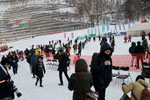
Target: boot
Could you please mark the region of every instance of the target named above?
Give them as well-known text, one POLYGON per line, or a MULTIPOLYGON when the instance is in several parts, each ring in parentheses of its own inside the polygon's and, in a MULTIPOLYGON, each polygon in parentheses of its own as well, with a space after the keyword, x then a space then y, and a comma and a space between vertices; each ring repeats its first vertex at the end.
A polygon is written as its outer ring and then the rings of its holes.
POLYGON ((58 85, 62 86, 63 84, 64 83, 59 83, 58 85))

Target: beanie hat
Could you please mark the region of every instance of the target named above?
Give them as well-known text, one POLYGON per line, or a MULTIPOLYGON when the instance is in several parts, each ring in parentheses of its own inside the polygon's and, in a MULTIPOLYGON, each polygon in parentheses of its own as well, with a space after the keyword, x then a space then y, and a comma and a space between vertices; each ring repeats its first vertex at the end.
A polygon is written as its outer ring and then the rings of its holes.
POLYGON ((2 66, 3 65, 8 64, 10 64, 9 59, 5 58, 4 57, 1 61, 2 66))

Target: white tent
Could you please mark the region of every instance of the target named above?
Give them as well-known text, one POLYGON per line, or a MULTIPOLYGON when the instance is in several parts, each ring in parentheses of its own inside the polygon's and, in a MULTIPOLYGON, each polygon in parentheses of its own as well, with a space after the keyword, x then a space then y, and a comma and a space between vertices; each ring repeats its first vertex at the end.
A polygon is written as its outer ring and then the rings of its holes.
POLYGON ((127 30, 127 34, 131 34, 133 36, 139 36, 143 34, 141 33, 145 32, 145 34, 148 34, 150 31, 150 23, 136 23, 138 24, 134 24, 131 28, 127 30))

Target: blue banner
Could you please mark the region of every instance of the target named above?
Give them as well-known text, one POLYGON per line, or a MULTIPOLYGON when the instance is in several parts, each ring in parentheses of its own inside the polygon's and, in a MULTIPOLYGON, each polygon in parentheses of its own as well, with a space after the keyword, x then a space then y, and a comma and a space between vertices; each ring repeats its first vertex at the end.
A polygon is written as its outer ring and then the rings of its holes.
POLYGON ((108 20, 107 27, 107 31, 109 31, 109 22, 108 20))
POLYGON ((12 27, 12 25, 11 24, 7 24, 5 28, 6 29, 11 29, 12 27))

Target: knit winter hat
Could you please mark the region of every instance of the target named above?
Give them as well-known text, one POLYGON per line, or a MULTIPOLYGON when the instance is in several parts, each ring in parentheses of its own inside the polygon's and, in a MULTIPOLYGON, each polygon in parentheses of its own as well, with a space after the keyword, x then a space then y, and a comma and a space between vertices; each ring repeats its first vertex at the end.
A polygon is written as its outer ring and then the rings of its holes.
POLYGON ((3 65, 8 64, 10 64, 9 59, 5 58, 4 57, 1 61, 2 66, 3 65))

